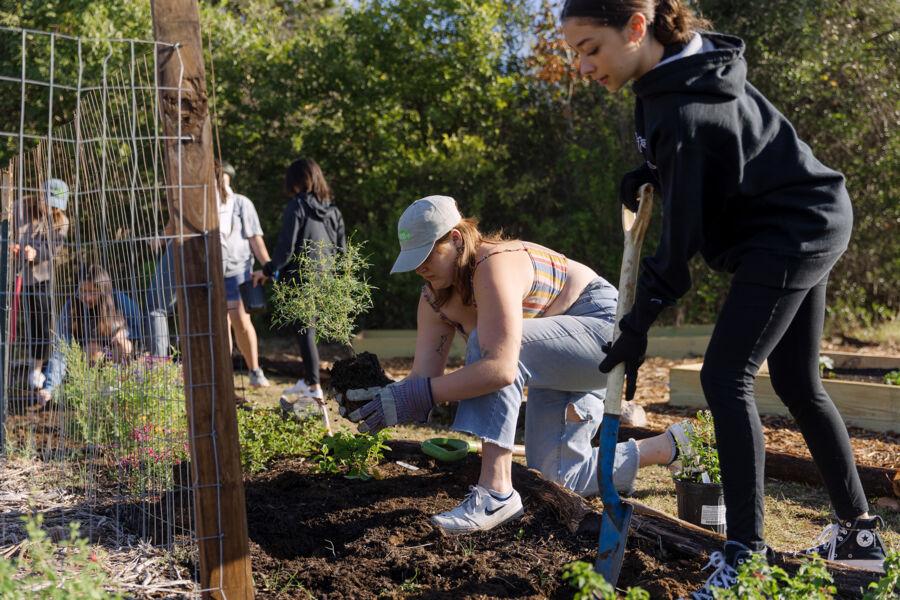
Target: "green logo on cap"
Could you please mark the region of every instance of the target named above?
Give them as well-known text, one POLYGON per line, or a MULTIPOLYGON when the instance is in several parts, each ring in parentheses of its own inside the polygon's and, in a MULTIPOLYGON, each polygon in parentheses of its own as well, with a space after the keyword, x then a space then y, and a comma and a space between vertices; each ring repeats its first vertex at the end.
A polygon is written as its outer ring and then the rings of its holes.
POLYGON ((411 239, 411 234, 408 230, 404 229, 399 229, 398 232, 398 237, 400 242, 405 242, 411 239))

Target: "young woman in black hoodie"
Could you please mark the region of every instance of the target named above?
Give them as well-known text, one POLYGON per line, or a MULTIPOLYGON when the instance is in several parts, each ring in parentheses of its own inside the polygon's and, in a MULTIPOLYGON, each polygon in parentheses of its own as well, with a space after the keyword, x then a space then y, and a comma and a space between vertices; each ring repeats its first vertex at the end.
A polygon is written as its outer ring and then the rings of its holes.
MULTIPOLYGON (((311 158, 298 158, 288 167, 285 177, 284 192, 290 199, 284 208, 280 233, 272 260, 263 267, 262 271, 254 273, 254 282, 267 278, 282 279, 296 276, 296 265, 292 257, 312 251, 334 254, 346 250, 345 226, 341 212, 332 201, 332 193, 319 165, 311 158)), ((305 375, 292 386, 283 391, 281 400, 282 406, 286 410, 293 408, 288 396, 295 395, 313 399, 320 404, 324 403, 324 397, 319 381, 319 357, 315 341, 315 327, 307 327, 297 331, 305 375)))
POLYGON ((636 142, 645 164, 624 176, 619 196, 624 205, 636 210, 636 190, 644 183, 652 183, 662 196, 662 236, 656 254, 643 260, 635 306, 620 322, 622 332, 599 367, 605 372, 623 361, 632 383, 646 350, 647 331, 662 309, 673 304, 692 287, 687 263, 699 252, 712 268, 733 274, 731 288, 716 324, 701 373, 702 388, 714 416, 727 512, 726 551, 713 556, 716 571, 694 598, 711 598, 711 587, 726 587, 734 580, 735 566, 751 552, 763 552, 763 490, 764 438, 753 394, 755 375, 767 358, 773 386, 796 420, 826 485, 837 519, 807 553, 878 569, 883 564, 884 548, 876 530, 881 518, 870 516, 844 424, 819 379, 818 352, 824 318, 826 281, 830 270, 848 246, 853 215, 842 175, 819 162, 783 115, 747 81, 743 42, 739 38, 702 31, 710 27, 679 0, 567 0, 561 12, 564 38, 580 57, 580 72, 614 92, 634 81, 636 142))

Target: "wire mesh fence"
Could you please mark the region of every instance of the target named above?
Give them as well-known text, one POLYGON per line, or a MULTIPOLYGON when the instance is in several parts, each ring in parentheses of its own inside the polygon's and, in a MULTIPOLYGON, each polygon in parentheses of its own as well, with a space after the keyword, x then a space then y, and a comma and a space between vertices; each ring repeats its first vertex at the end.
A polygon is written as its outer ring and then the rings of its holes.
MULTIPOLYGON (((182 368, 176 298, 184 289, 176 280, 176 262, 192 260, 179 250, 187 237, 200 237, 208 243, 210 226, 197 233, 185 233, 169 203, 178 201, 183 184, 167 176, 164 136, 157 69, 158 43, 133 40, 93 40, 19 29, 0 28, 0 282, 0 412, 4 452, 25 454, 63 466, 60 484, 73 490, 91 512, 117 521, 116 531, 127 531, 162 547, 196 549, 189 446, 192 439, 185 401, 185 374, 182 368)), ((209 326, 190 328, 191 334, 211 336, 214 311, 225 308, 208 306, 209 326)), ((191 359, 213 361, 211 343, 209 356, 191 359)))

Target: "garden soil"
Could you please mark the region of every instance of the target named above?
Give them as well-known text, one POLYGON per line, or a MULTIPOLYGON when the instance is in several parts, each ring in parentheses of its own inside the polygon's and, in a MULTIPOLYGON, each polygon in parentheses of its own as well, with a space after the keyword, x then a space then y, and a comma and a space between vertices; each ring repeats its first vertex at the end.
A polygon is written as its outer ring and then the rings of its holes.
MULTIPOLYGON (((447 536, 428 522, 432 514, 453 508, 466 494, 469 486, 477 480, 479 460, 475 455, 454 464, 438 463, 424 454, 391 452, 379 469, 377 480, 363 481, 315 473, 312 463, 298 459, 283 460, 264 473, 245 480, 252 559, 259 598, 281 599, 309 597, 327 599, 400 598, 571 598, 573 591, 561 578, 564 566, 575 560, 593 561, 596 541, 595 536, 577 537, 560 524, 550 507, 539 505, 536 499, 523 497, 527 515, 492 531, 463 536, 447 536), (419 468, 415 472, 397 464, 397 459, 419 468)), ((619 586, 642 586, 655 598, 679 598, 703 583, 702 563, 697 557, 659 556, 659 549, 635 539, 628 546, 619 586)))

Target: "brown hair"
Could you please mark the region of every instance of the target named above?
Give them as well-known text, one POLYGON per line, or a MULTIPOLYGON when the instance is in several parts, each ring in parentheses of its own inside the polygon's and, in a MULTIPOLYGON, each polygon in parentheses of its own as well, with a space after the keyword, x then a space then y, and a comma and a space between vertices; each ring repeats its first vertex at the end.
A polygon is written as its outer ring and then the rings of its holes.
POLYGON ((71 321, 73 339, 88 339, 91 332, 91 321, 95 324, 95 333, 104 338, 109 338, 126 326, 125 319, 116 307, 112 280, 108 272, 99 265, 93 264, 82 269, 79 279, 79 287, 84 284, 92 284, 100 295, 100 299, 97 306, 89 307, 83 304, 76 294, 75 301, 71 303, 71 321))
POLYGON ((287 196, 292 197, 300 193, 312 193, 320 202, 328 204, 332 199, 332 193, 319 165, 312 158, 300 158, 291 163, 286 172, 285 177, 284 191, 287 196))
MULTIPOLYGON (((478 252, 482 243, 498 243, 504 241, 501 231, 487 234, 480 232, 477 219, 471 218, 464 218, 453 228, 460 233, 462 241, 461 247, 457 257, 456 271, 452 287, 439 290, 432 290, 435 306, 440 307, 450 299, 454 290, 460 294, 463 304, 468 306, 474 303, 473 276, 477 261, 478 252)), ((452 234, 452 230, 435 242, 435 246, 448 242, 452 234)))
POLYGON ((654 38, 664 45, 688 42, 696 29, 712 29, 712 23, 696 14, 684 0, 566 0, 560 15, 561 20, 578 18, 588 20, 600 26, 608 26, 622 29, 634 13, 642 13, 650 24, 654 38))
POLYGON ((51 207, 47 205, 46 201, 36 196, 24 196, 23 201, 24 213, 25 219, 32 222, 33 230, 40 230, 44 226, 48 226, 56 232, 64 228, 70 223, 65 212, 55 207, 51 207))

